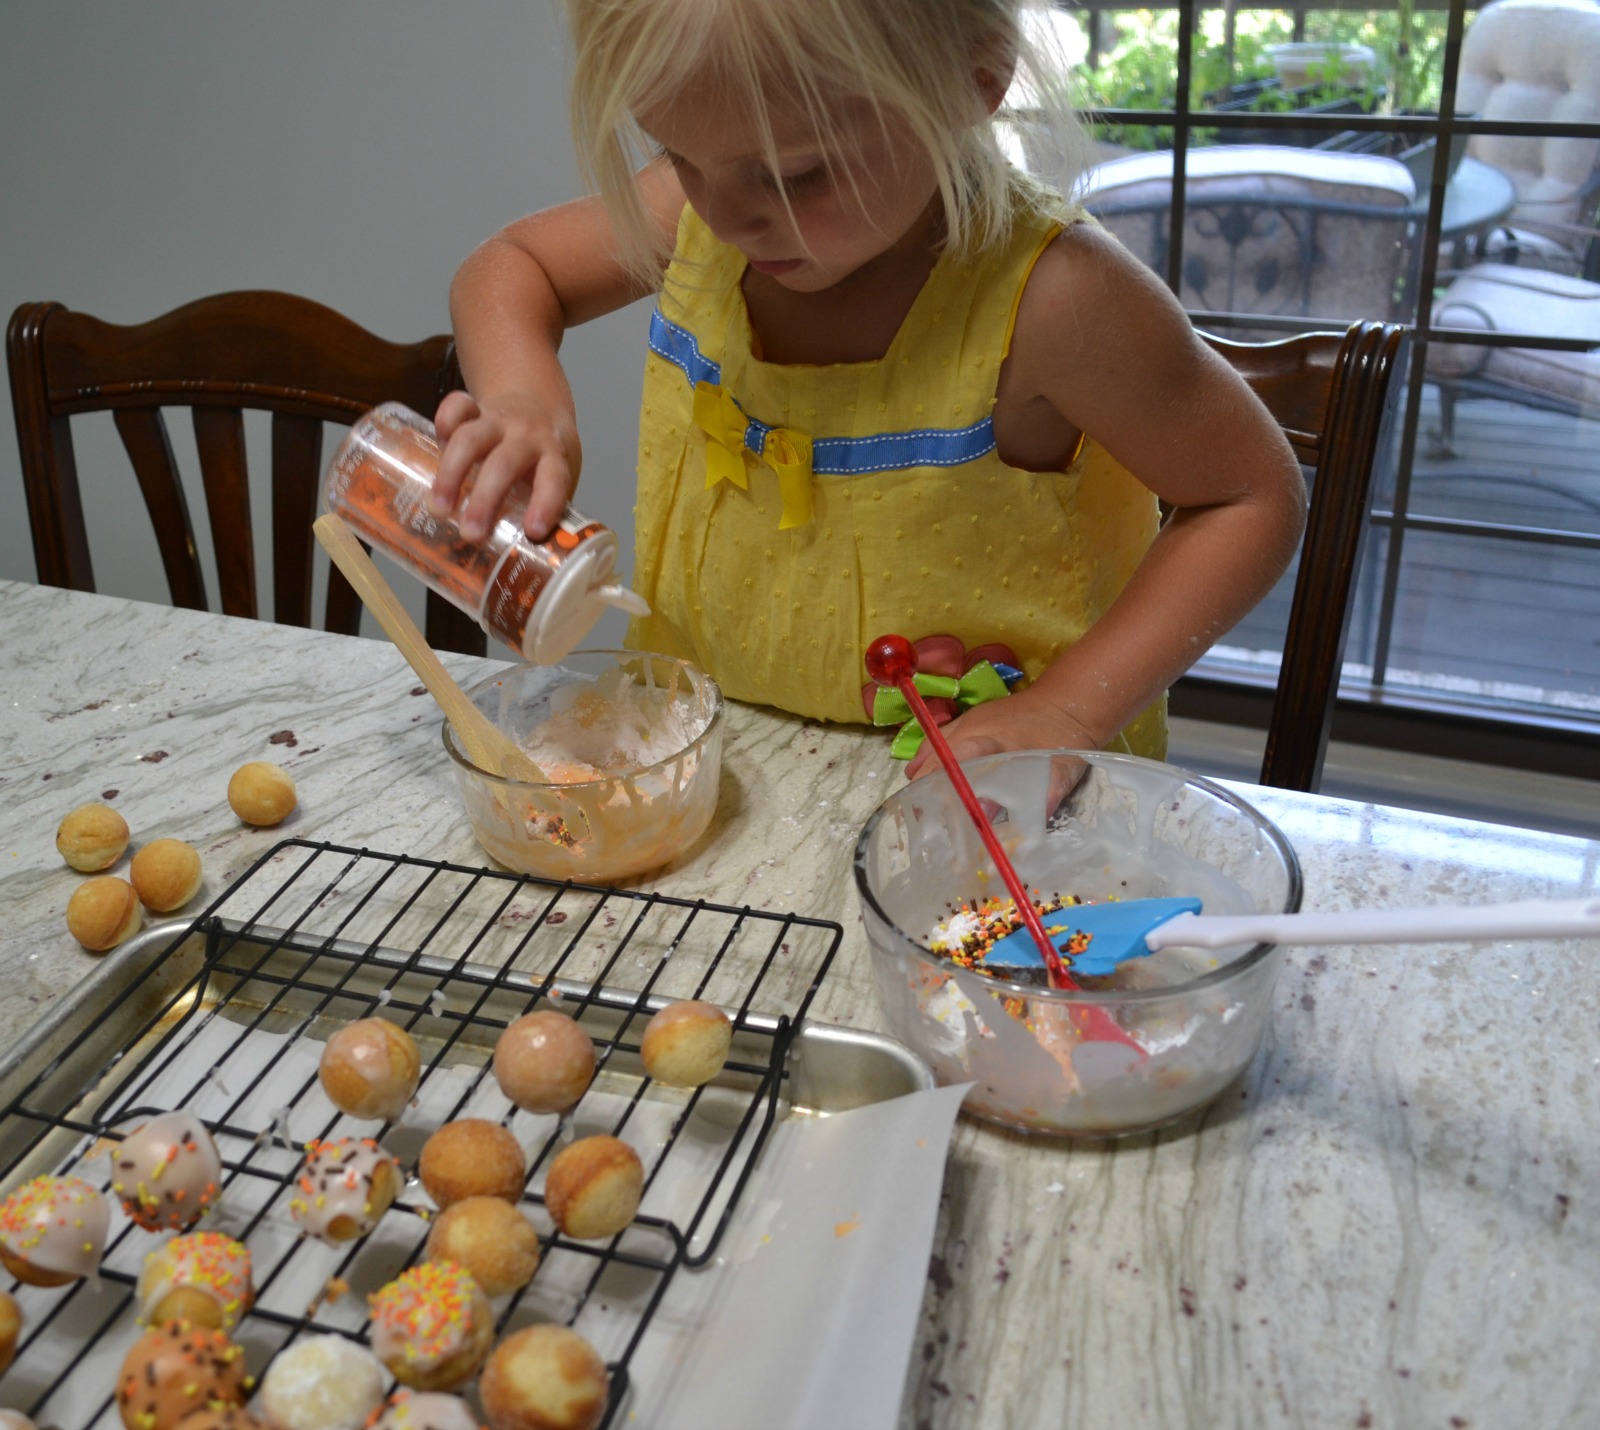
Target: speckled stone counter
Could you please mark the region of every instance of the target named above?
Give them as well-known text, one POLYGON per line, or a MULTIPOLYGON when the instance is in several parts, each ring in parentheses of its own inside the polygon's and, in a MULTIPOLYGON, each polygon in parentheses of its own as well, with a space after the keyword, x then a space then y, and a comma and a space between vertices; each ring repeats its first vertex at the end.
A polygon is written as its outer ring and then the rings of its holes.
MULTIPOLYGON (((1205 1113, 1158 1133, 1106 1144, 1034 1142, 964 1121, 958 1126, 901 1421, 911 1427, 1172 1426, 1577 1427, 1600 1421, 1600 948, 1571 943, 1291 951, 1265 1046, 1244 1080, 1205 1113)), ((102 799, 122 811, 140 841, 173 834, 201 850, 208 899, 286 834, 476 864, 484 861, 463 815, 439 736, 440 715, 395 650, 379 643, 0 582, 0 795, 4 808, 0 1039, 13 1040, 97 966, 65 932, 64 909, 77 880, 53 849, 55 825, 76 804, 102 799), (242 827, 225 802, 230 771, 251 759, 275 759, 295 776, 301 807, 278 831, 242 827)), ((846 941, 813 1010, 822 1020, 872 1027, 877 1017, 849 864, 856 830, 899 775, 881 735, 731 707, 718 817, 700 844, 639 887, 838 920, 846 941)), ((1295 842, 1307 876, 1306 908, 1575 896, 1595 890, 1600 844, 1380 807, 1246 789, 1295 842)), ((462 677, 491 664, 446 657, 462 677)))

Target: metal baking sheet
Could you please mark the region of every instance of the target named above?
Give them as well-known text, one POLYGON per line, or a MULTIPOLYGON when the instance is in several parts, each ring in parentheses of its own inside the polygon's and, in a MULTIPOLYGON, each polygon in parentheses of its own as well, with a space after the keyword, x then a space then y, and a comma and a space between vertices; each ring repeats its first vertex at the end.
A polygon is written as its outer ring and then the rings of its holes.
MULTIPOLYGON (((932 1074, 916 1054, 882 1035, 788 1019, 794 989, 815 991, 816 968, 780 969, 782 994, 765 1000, 753 992, 790 951, 788 941, 745 955, 740 931, 763 919, 762 940, 837 927, 705 906, 673 907, 674 925, 652 943, 645 923, 671 901, 645 900, 623 920, 602 912, 616 891, 525 888, 514 894, 539 900, 536 926, 565 900, 588 900, 578 922, 596 939, 609 924, 626 925, 628 957, 540 963, 524 929, 510 958, 475 962, 484 929, 516 926, 503 912, 441 938, 442 915, 401 945, 342 935, 312 915, 333 903, 326 884, 307 884, 294 914, 275 893, 263 909, 228 918, 225 899, 196 921, 154 924, 119 949, 0 1061, 0 1178, 7 1192, 32 1174, 69 1171, 108 1185, 100 1138, 173 1106, 195 1109, 215 1131, 229 1181, 213 1226, 245 1240, 256 1260, 257 1305, 236 1334, 258 1376, 279 1348, 305 1331, 362 1335, 367 1294, 421 1254, 430 1204, 413 1183, 370 1239, 338 1250, 301 1240, 284 1212, 304 1139, 375 1131, 373 1124, 351 1124, 326 1103, 314 1074, 319 1043, 352 1018, 381 1011, 412 1028, 428 1071, 417 1107, 383 1132, 383 1140, 409 1168, 431 1128, 455 1115, 499 1116, 523 1141, 531 1167, 526 1208, 545 1242, 544 1262, 528 1289, 496 1307, 502 1332, 535 1320, 565 1320, 590 1337, 614 1369, 610 1424, 628 1395, 627 1366, 672 1276, 709 1260, 772 1122, 820 1117, 933 1087, 932 1074), (603 1055, 595 1084, 571 1119, 534 1119, 506 1104, 486 1071, 500 1028, 536 1003, 578 1013, 603 1055), (617 1130, 645 1157, 648 1189, 636 1224, 607 1247, 557 1237, 542 1210, 542 1165, 574 1135, 617 1130), (739 1028, 726 1072, 702 1090, 665 1089, 645 1078, 636 1050, 645 1020, 691 985, 718 994, 739 1028), (649 970, 641 992, 589 975, 649 970), (715 949, 695 965, 697 936, 711 935, 715 949), (285 916, 282 928, 260 921, 270 910, 285 916), (324 1296, 330 1285, 349 1286, 350 1295, 324 1296), (659 974, 676 957, 673 984, 659 974)), ((13 1286, 26 1318, 20 1357, 0 1384, 0 1401, 64 1430, 118 1423, 109 1395, 121 1357, 138 1333, 132 1293, 144 1255, 158 1242, 117 1212, 99 1280, 53 1291, 13 1286)), ((420 909, 409 895, 399 907, 415 925, 420 909)), ((400 929, 402 920, 385 907, 383 928, 400 929)))

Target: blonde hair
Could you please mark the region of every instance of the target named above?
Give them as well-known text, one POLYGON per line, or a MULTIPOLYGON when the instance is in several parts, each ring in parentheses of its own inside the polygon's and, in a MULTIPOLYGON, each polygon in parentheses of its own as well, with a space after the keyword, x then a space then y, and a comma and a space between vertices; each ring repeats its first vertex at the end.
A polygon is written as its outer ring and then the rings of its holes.
POLYGON ((758 146, 776 168, 776 149, 768 118, 775 99, 808 117, 823 153, 838 158, 845 144, 834 120, 839 96, 867 100, 880 119, 905 125, 930 156, 943 203, 946 246, 960 257, 974 253, 1008 235, 1016 175, 1007 155, 1046 141, 1055 160, 1051 172, 1071 183, 1081 168, 1086 145, 1070 101, 1066 66, 1045 39, 1045 27, 1026 22, 1038 0, 564 0, 576 55, 570 108, 580 164, 611 212, 621 258, 634 274, 654 280, 666 255, 633 183, 635 171, 657 152, 634 118, 710 75, 733 107, 756 118, 758 146), (1010 143, 1003 143, 1006 115, 994 119, 976 76, 983 67, 1028 99, 1010 143))

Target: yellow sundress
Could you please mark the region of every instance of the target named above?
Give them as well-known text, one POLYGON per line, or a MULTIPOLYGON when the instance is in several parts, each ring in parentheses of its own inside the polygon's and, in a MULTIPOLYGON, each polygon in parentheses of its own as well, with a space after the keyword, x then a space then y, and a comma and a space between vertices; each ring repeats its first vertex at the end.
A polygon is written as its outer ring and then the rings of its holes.
MULTIPOLYGON (((1120 591, 1156 534, 1156 498, 1090 438, 1064 473, 1035 473, 1008 466, 996 452, 991 413, 1021 291, 1041 251, 1080 210, 1041 215, 1019 195, 1012 235, 1002 249, 965 262, 941 255, 882 360, 817 366, 770 364, 757 358, 740 284, 746 261, 685 207, 650 331, 640 425, 634 585, 653 612, 630 625, 628 644, 690 659, 712 674, 728 696, 827 721, 865 722, 863 650, 878 635, 955 635, 967 648, 1004 641, 1031 679, 1093 624, 1120 591)), ((1166 748, 1165 698, 1137 716, 1111 745, 1160 759, 1166 748)))

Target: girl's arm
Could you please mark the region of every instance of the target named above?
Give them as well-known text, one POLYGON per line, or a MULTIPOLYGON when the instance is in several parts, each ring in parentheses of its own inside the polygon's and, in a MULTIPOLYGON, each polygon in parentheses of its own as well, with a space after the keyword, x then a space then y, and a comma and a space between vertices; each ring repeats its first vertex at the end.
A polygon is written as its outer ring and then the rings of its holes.
MULTIPOLYGON (((543 538, 556 523, 576 484, 582 457, 573 398, 557 352, 566 329, 624 306, 652 290, 629 275, 617 257, 613 227, 601 200, 587 197, 514 221, 475 250, 457 272, 451 288, 451 312, 458 356, 468 390, 447 395, 435 420, 444 446, 433 502, 440 514, 454 508, 463 480, 477 462, 483 465, 459 520, 465 535, 482 536, 511 486, 521 478, 533 486, 524 524, 529 536, 543 538)), ((668 165, 654 163, 638 175, 639 190, 652 219, 670 242, 683 204, 682 192, 668 165)))
MULTIPOLYGON (((1041 257, 1023 294, 997 412, 1031 413, 1069 433, 1086 432, 1173 509, 1139 567, 1103 617, 1023 691, 969 711, 946 730, 952 747, 962 759, 1013 748, 1101 747, 1166 689, 1270 590, 1296 552, 1304 526, 1306 493, 1297 460, 1277 423, 1234 370, 1204 344, 1170 290, 1104 232, 1084 223, 1066 230, 1041 257)), ((929 765, 925 750, 907 771, 915 776, 929 765)))

